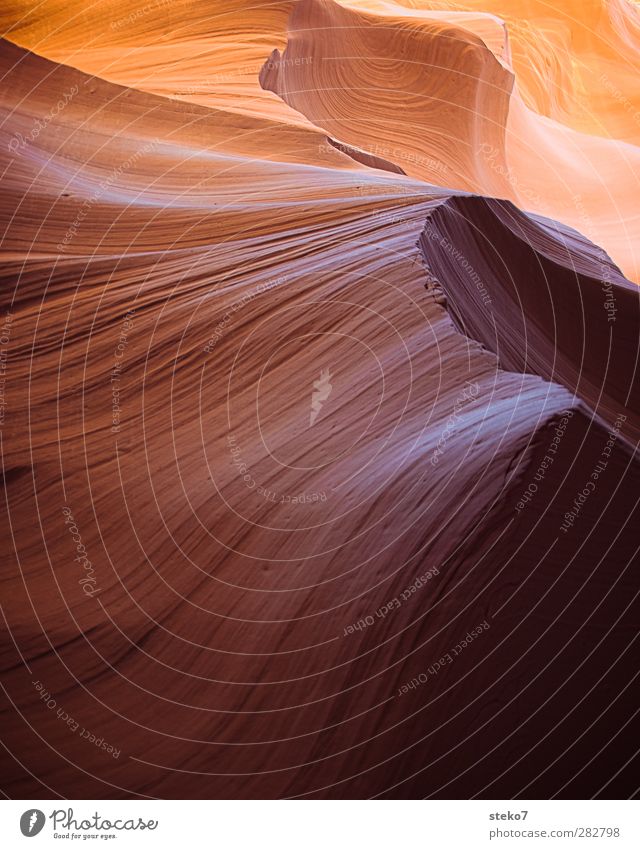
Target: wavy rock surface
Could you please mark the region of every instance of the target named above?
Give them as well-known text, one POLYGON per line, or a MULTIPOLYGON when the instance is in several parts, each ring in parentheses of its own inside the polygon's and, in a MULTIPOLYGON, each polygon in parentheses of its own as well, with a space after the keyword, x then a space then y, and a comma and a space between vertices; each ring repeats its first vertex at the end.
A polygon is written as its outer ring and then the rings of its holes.
POLYGON ((462 187, 507 197, 503 175, 472 152, 485 142, 508 154, 514 75, 499 47, 504 24, 471 8, 461 17, 372 3, 365 9, 304 0, 299 4, 263 4, 250 17, 244 4, 173 4, 139 16, 128 3, 5 6, 1 50, 3 285, 2 367, 3 549, 10 554, 2 572, 3 790, 9 797, 468 797, 624 796, 636 789, 628 753, 637 737, 637 698, 630 686, 637 615, 637 290, 603 252, 574 231, 494 199, 470 197, 462 187), (428 48, 422 59, 442 67, 430 78, 445 100, 425 99, 425 75, 413 55, 428 48), (237 77, 194 92, 210 69, 237 77), (436 141, 435 127, 449 137, 444 154, 436 141))
MULTIPOLYGON (((585 233, 607 251, 632 280, 640 280, 636 248, 640 224, 636 200, 640 167, 640 153, 625 130, 617 139, 575 130, 573 120, 561 121, 557 110, 547 109, 555 118, 528 106, 519 89, 519 78, 510 60, 506 42, 503 50, 492 49, 475 33, 480 28, 458 13, 423 14, 386 2, 373 13, 344 7, 330 0, 301 0, 291 14, 286 51, 275 51, 261 73, 261 83, 338 140, 373 153, 386 148, 386 158, 402 166, 406 173, 431 183, 512 200, 522 208, 557 219, 585 233)), ((601 84, 610 88, 610 100, 622 101, 630 121, 638 125, 640 116, 614 77, 601 84)), ((591 39, 608 44, 605 32, 591 39)), ((630 31, 636 18, 628 11, 630 31)), ((639 71, 636 52, 634 70, 639 71)))
POLYGON ((420 241, 426 259, 446 297, 448 308, 461 332, 480 342, 497 355, 501 366, 511 371, 530 372, 564 385, 612 426, 621 412, 625 414, 630 434, 639 437, 637 364, 640 350, 635 330, 640 319, 637 287, 629 283, 605 254, 579 234, 549 220, 532 218, 506 202, 474 197, 455 197, 440 205, 429 217, 420 241))

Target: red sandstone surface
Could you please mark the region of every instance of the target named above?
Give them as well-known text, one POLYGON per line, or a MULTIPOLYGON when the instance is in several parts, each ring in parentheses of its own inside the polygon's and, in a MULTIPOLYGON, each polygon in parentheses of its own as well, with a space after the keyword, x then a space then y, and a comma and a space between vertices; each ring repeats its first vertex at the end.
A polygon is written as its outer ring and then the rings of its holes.
POLYGON ((638 12, 627 0, 415 2, 309 0, 248 4, 241 0, 135 4, 8 0, 0 14, 2 287, 1 335, 2 569, 3 793, 15 798, 214 798, 627 797, 636 791, 638 548, 639 177, 638 12))

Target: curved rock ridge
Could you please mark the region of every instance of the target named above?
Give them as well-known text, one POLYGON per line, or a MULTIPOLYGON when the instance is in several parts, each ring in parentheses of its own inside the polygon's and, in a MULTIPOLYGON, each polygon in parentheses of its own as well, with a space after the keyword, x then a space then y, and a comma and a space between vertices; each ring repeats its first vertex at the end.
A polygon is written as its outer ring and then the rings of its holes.
POLYGON ((640 15, 637 5, 626 0, 570 0, 555 4, 539 0, 458 0, 454 3, 446 0, 351 0, 345 5, 382 14, 408 14, 446 21, 475 33, 514 74, 520 94, 529 109, 582 133, 627 141, 636 144, 640 141, 640 95, 636 81, 639 69, 640 15))
POLYGON ((45 57, 115 83, 185 101, 271 119, 281 118, 288 124, 307 125, 306 120, 264 94, 258 83, 258 72, 275 44, 284 46, 287 19, 295 0, 252 4, 249 13, 244 0, 153 0, 143 5, 133 0, 105 0, 92 4, 77 0, 67 3, 49 0, 34 5, 28 0, 8 0, 0 11, 0 32, 17 44, 45 57))
POLYGON ((507 202, 477 197, 457 197, 447 200, 430 213, 420 243, 426 262, 446 296, 447 307, 460 330, 497 354, 501 366, 507 370, 537 374, 550 381, 561 383, 587 403, 593 412, 612 425, 620 414, 625 416, 630 435, 640 437, 640 384, 638 380, 640 303, 636 286, 627 281, 605 252, 574 231, 549 220, 535 219, 507 202))
POLYGON ((425 0, 353 0, 349 3, 318 0, 254 4, 246 15, 244 0, 192 4, 189 0, 155 1, 142 7, 129 0, 110 0, 89 11, 81 0, 71 6, 48 0, 33 7, 29 0, 9 0, 0 16, 0 23, 12 40, 47 57, 121 84, 188 101, 301 126, 320 120, 335 124, 329 135, 378 157, 377 148, 393 148, 398 166, 429 183, 509 199, 522 208, 560 220, 602 245, 631 280, 640 281, 636 250, 640 224, 636 204, 640 133, 640 97, 636 83, 639 71, 640 13, 629 0, 576 0, 551 6, 544 0, 458 0, 454 3, 425 0), (261 89, 257 77, 263 64, 268 77, 289 76, 288 91, 300 81, 310 103, 293 110, 261 89), (284 56, 288 17, 309 22, 303 54, 284 56), (400 129, 394 103, 405 91, 400 129), (390 37, 369 39, 386 27, 390 37), (264 62, 273 47, 279 51, 264 62))
POLYGON ((489 194, 499 194, 505 183, 500 171, 475 154, 481 144, 502 152, 513 77, 477 36, 446 22, 412 16, 380 15, 347 9, 329 0, 303 0, 295 5, 289 20, 289 41, 283 54, 275 50, 261 72, 260 83, 337 139, 373 154, 381 153, 409 174, 427 182, 470 191, 482 184, 489 194))
MULTIPOLYGON (((105 0, 88 8, 84 2, 60 3, 56 0, 44 0, 35 6, 27 0, 6 0, 0 13, 1 30, 15 42, 53 59, 116 82, 187 100, 251 111, 279 108, 262 97, 256 75, 271 49, 285 47, 287 19, 295 5, 294 0, 253 4, 245 15, 243 0, 219 0, 194 4, 188 0, 158 1, 142 5, 124 0, 105 0)), ((515 75, 520 92, 528 108, 581 132, 638 143, 640 98, 637 85, 640 13, 634 3, 623 0, 567 0, 556 5, 540 0, 351 0, 339 3, 342 7, 379 16, 411 18, 418 22, 426 20, 465 29, 480 38, 515 75)), ((292 112, 283 113, 288 121, 295 120, 292 112)))
MULTIPOLYGON (((604 247, 631 280, 640 280, 636 248, 640 230, 636 201, 640 168, 640 150, 627 141, 628 132, 614 138, 577 131, 571 122, 564 123, 532 109, 523 97, 511 63, 497 54, 456 16, 447 16, 458 25, 426 12, 422 17, 413 10, 402 16, 399 4, 368 12, 343 7, 332 0, 302 0, 293 9, 289 22, 289 39, 284 53, 275 50, 261 72, 261 84, 340 141, 375 154, 386 148, 386 158, 401 166, 407 174, 437 185, 510 200, 525 209, 562 221, 604 247)), ((640 113, 613 78, 606 77, 610 100, 623 103, 629 120, 640 126, 640 113)))
MULTIPOLYGON (((634 658, 638 616, 637 295, 609 241, 600 250, 589 241, 617 202, 616 162, 603 159, 602 220, 591 211, 581 234, 508 203, 509 135, 519 73, 507 12, 416 8, 387 3, 159 2, 142 7, 124 0, 99 3, 8 0, 0 19, 10 41, 0 41, 0 150, 3 296, 0 314, 0 441, 3 495, 1 652, 2 793, 11 798, 621 798, 637 791, 632 752, 640 730, 634 658), (469 196, 476 179, 502 199, 469 196), (478 158, 473 145, 496 144, 496 157, 478 158)), ((540 91, 561 73, 533 58, 525 105, 540 127, 579 120, 557 91, 545 107, 540 91)), ((570 13, 530 1, 543 55, 570 13)), ((633 55, 633 19, 610 1, 611 26, 633 55)), ((570 54, 586 58, 592 42, 579 36, 570 54)), ((543 197, 553 206, 559 195, 548 182, 543 197)))

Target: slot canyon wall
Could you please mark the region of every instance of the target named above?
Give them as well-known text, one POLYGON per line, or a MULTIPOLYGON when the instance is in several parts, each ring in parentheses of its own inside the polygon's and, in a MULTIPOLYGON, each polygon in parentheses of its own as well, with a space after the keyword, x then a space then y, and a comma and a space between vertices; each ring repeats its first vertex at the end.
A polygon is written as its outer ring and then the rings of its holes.
POLYGON ((637 791, 640 435, 639 352, 640 12, 628 0, 459 0, 150 1, 145 7, 127 0, 6 0, 0 13, 0 209, 3 243, 0 356, 2 487, 2 792, 9 798, 531 798, 630 797, 637 791))

